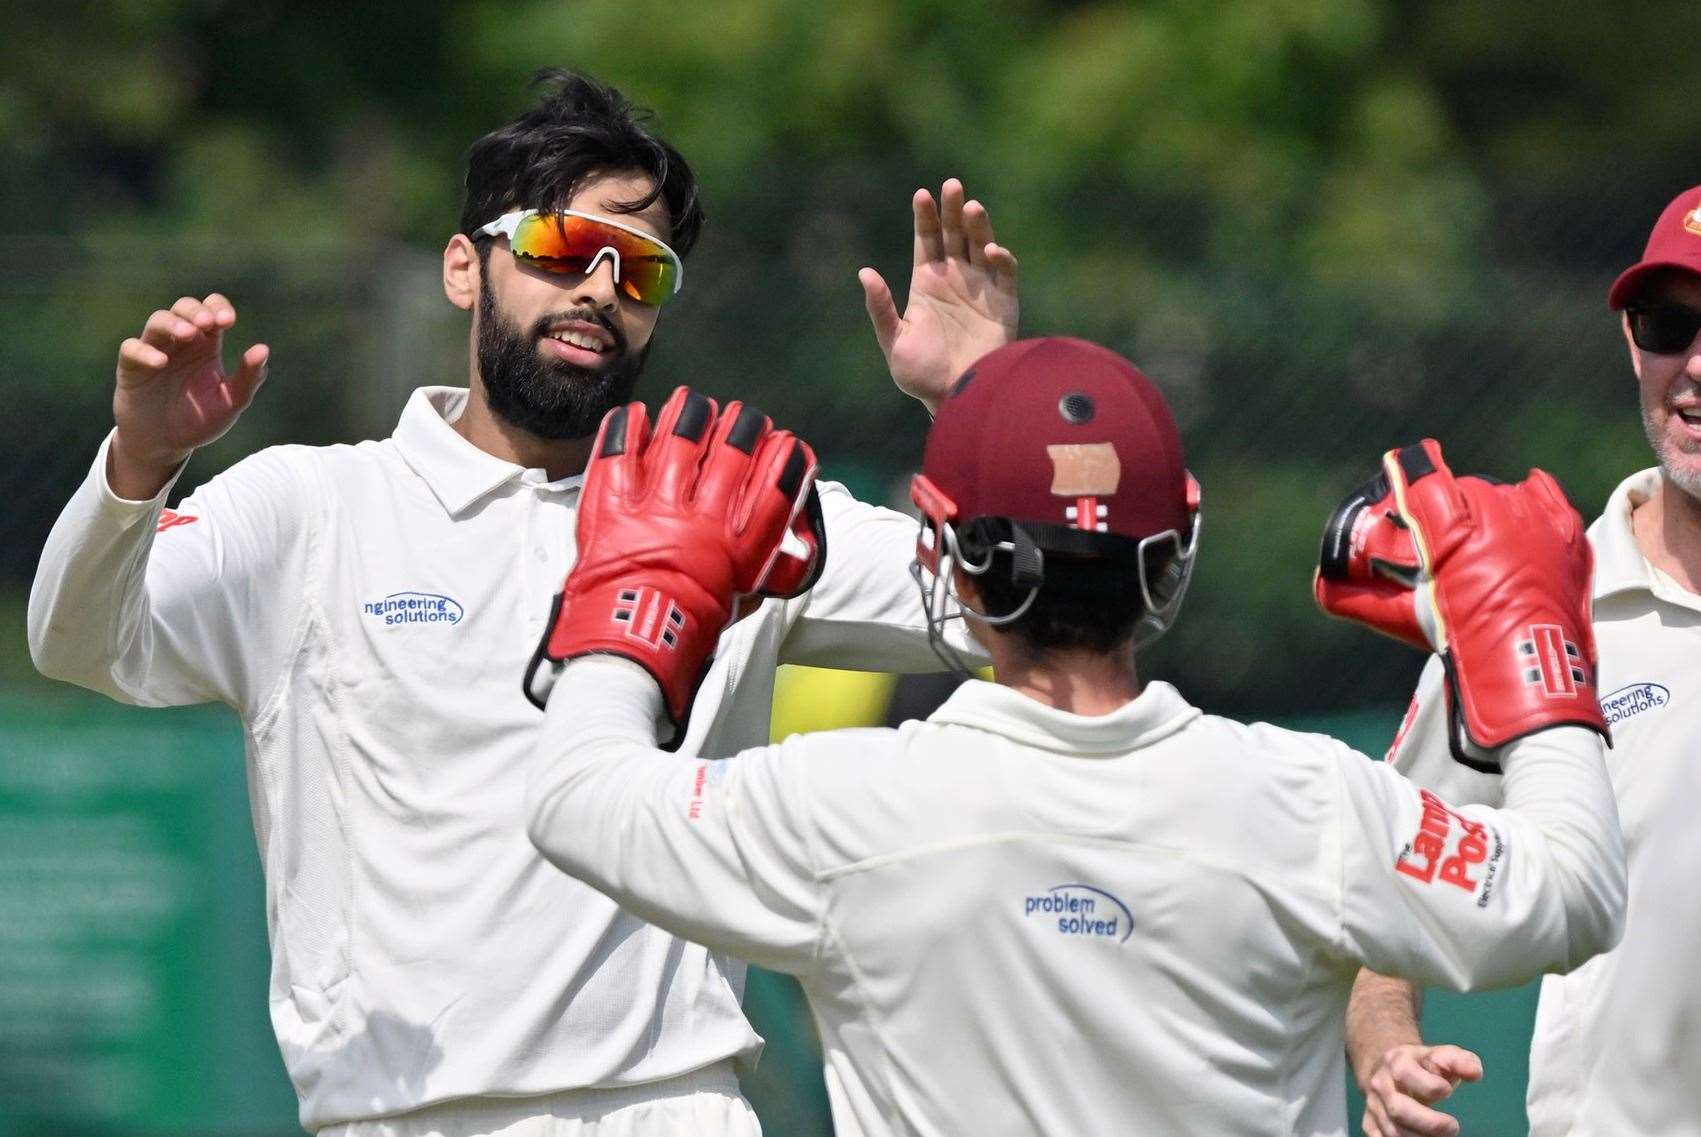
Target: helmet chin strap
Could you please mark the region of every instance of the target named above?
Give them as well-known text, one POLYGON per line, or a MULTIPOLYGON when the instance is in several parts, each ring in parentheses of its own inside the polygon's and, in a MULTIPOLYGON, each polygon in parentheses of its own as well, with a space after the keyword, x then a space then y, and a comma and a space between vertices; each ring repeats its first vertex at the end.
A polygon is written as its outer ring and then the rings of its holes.
MULTIPOLYGON (((964 678, 972 677, 973 671, 957 649, 944 638, 944 624, 953 619, 972 619, 991 627, 1005 626, 1021 618, 1035 602, 1044 578, 1044 554, 1019 525, 1012 525, 1011 539, 988 543, 983 558, 977 562, 967 555, 952 525, 944 523, 931 528, 939 545, 936 571, 929 582, 927 572, 919 560, 912 560, 909 571, 920 589, 930 647, 948 669, 964 678), (975 610, 956 590, 954 568, 959 567, 972 578, 982 576, 992 568, 995 552, 1011 553, 1013 582, 1028 587, 1027 595, 1010 613, 996 615, 975 610)), ((931 527, 925 517, 922 522, 924 530, 931 527)))

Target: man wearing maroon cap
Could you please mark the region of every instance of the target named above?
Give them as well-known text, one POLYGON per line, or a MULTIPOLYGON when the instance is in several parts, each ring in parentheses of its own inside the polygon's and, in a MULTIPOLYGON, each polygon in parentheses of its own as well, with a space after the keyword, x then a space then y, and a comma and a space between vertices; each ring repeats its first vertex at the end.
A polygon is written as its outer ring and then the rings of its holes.
POLYGON ((741 409, 698 424, 690 440, 610 416, 586 476, 576 567, 557 626, 563 670, 551 696, 528 795, 529 836, 548 860, 660 927, 800 978, 821 1032, 836 1131, 843 1137, 1035 1134, 1344 1134, 1342 1009, 1361 962, 1457 988, 1515 981, 1586 959, 1615 941, 1622 918, 1623 864, 1589 676, 1588 555, 1580 520, 1545 474, 1513 487, 1451 477, 1433 441, 1388 453, 1377 493, 1352 497, 1339 516, 1354 538, 1325 564, 1324 606, 1382 630, 1446 647, 1464 706, 1523 677, 1498 651, 1511 621, 1538 621, 1578 653, 1566 677, 1589 696, 1551 706, 1535 695, 1467 716, 1472 734, 1508 772, 1507 808, 1458 811, 1333 740, 1205 716, 1165 682, 1141 682, 1134 653, 1174 619, 1198 548, 1199 500, 1170 411, 1150 381, 1119 355, 1077 339, 1010 343, 982 358, 952 386, 936 417, 913 495, 923 514, 915 571, 934 630, 963 614, 994 662, 996 682, 969 680, 926 722, 801 736, 719 761, 680 758, 656 748, 657 727, 703 670, 718 625, 757 584, 802 483, 778 474, 788 441, 738 444, 741 409), (617 591, 678 609, 671 640, 615 635, 609 605, 575 599, 617 591), (644 525, 586 528, 586 518, 624 516, 615 505, 651 485, 644 525), (1426 550, 1396 578, 1373 577, 1367 550, 1396 557, 1426 550))
MULTIPOLYGON (((1531 1137, 1699 1137, 1701 1125, 1701 986, 1690 953, 1700 940, 1701 827, 1694 816, 1701 775, 1701 519, 1701 191, 1700 185, 1680 193, 1657 219, 1642 259, 1619 276, 1608 293, 1609 308, 1619 313, 1638 386, 1644 428, 1659 465, 1623 480, 1587 534, 1596 556, 1592 619, 1599 648, 1601 704, 1615 743, 1606 757, 1629 855, 1629 918, 1622 944, 1571 974, 1544 978, 1531 1045, 1527 1108, 1531 1137)), ((1477 1056, 1456 1046, 1424 1046, 1419 1040, 1414 989, 1404 981, 1365 973, 1356 986, 1349 1015, 1349 1056, 1366 1099, 1365 1132, 1374 1137, 1449 1137, 1459 1131, 1457 1120, 1432 1108, 1463 1079, 1475 1080, 1485 1073, 1477 1056)), ((1409 776, 1449 800, 1498 804, 1506 791, 1499 778, 1450 761, 1440 689, 1443 668, 1432 660, 1388 758, 1409 776)))

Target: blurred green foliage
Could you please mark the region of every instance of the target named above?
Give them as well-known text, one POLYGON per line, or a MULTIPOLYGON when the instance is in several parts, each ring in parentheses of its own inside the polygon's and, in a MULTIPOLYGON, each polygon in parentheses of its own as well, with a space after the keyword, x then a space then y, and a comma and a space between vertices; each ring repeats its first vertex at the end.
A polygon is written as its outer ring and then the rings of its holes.
POLYGON ((1025 333, 1084 334, 1128 353, 1174 401, 1208 505, 1203 564, 1183 621, 1150 663, 1210 706, 1257 715, 1399 700, 1416 662, 1313 613, 1306 584, 1321 516, 1387 446, 1433 432, 1462 466, 1512 476, 1534 461, 1556 470, 1588 513, 1644 455, 1618 335, 1600 296, 1668 196, 1696 179, 1698 53, 1649 54, 1690 12, 1668 0, 1619 9, 1439 0, 1247 0, 1238 3, 871 0, 867 3, 455 0, 354 4, 208 0, 116 0, 100 6, 12 6, 0 47, 0 192, 8 250, 0 352, 18 412, 0 431, 16 465, 0 474, 27 505, 6 529, 0 577, 20 589, 51 518, 105 427, 111 350, 154 307, 185 291, 230 290, 250 335, 274 342, 274 383, 235 434, 197 462, 191 483, 268 441, 327 441, 385 429, 406 386, 465 378, 462 317, 440 303, 423 338, 383 325, 400 248, 424 276, 458 214, 461 153, 472 139, 526 105, 528 76, 539 66, 577 66, 613 82, 655 113, 702 177, 711 220, 684 299, 666 314, 643 392, 653 399, 679 381, 754 399, 816 440, 829 472, 884 497, 918 456, 925 417, 891 390, 861 313, 855 269, 871 262, 900 288, 907 275, 909 193, 959 174, 1022 260, 1025 333))

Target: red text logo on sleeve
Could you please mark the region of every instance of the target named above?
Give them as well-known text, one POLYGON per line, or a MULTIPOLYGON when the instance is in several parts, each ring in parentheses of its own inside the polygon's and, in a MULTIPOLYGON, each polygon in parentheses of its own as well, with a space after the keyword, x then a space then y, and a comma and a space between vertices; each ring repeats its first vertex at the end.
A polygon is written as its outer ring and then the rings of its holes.
POLYGON ((709 791, 714 790, 729 774, 729 763, 725 760, 698 761, 690 781, 687 808, 687 819, 693 821, 701 820, 711 802, 709 791))
POLYGON ((704 792, 709 770, 709 762, 699 762, 692 783, 692 789, 688 807, 688 820, 697 820, 701 818, 704 801, 704 792))
POLYGON ((1397 871, 1428 885, 1437 881, 1474 894, 1481 888, 1478 905, 1486 904, 1503 847, 1498 834, 1456 812, 1428 789, 1420 791, 1422 813, 1418 831, 1398 857, 1394 866, 1397 871), (1488 861, 1487 870, 1477 871, 1488 861))
POLYGON ((164 509, 159 516, 156 527, 156 532, 162 533, 171 528, 191 523, 198 520, 198 516, 181 514, 171 509, 164 509))

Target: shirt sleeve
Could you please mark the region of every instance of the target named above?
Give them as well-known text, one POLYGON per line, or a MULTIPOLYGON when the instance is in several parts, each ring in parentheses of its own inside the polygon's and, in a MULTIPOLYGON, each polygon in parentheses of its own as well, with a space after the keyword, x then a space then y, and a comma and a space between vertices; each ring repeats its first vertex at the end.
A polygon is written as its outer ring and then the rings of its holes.
POLYGON ((1626 888, 1622 839, 1599 736, 1582 728, 1560 727, 1533 734, 1502 749, 1506 806, 1454 805, 1391 769, 1340 746, 1337 765, 1342 785, 1342 930, 1348 957, 1378 972, 1457 990, 1516 984, 1547 971, 1567 971, 1616 943, 1622 929, 1626 888))
POLYGON ((1473 803, 1499 807, 1502 803, 1504 786, 1500 775, 1479 771, 1457 761, 1452 755, 1449 742, 1449 717, 1445 689, 1445 671, 1440 656, 1431 655, 1419 680, 1403 722, 1386 756, 1388 762, 1412 781, 1435 792, 1440 798, 1455 804, 1473 803))
MULTIPOLYGON (((781 648, 781 662, 848 669, 907 673, 940 671, 946 668, 931 647, 920 592, 910 570, 915 551, 919 522, 899 512, 862 503, 836 482, 818 483, 827 537, 827 557, 822 576, 803 601, 801 611, 781 648)), ((983 649, 969 636, 963 618, 946 621, 944 637, 973 667, 988 662, 983 649)))
POLYGON ((655 727, 663 708, 658 686, 646 672, 628 661, 604 657, 569 662, 551 693, 543 731, 533 754, 527 811, 530 838, 548 861, 614 899, 624 909, 672 933, 771 969, 796 974, 809 970, 817 956, 821 901, 808 834, 809 786, 805 736, 717 761, 688 758, 655 749, 655 727))
POLYGON ((86 687, 127 703, 154 706, 220 701, 251 712, 263 701, 284 666, 285 653, 303 616, 308 531, 298 480, 277 448, 252 456, 200 487, 175 510, 163 509, 170 484, 151 500, 139 502, 116 497, 105 479, 110 434, 89 472, 57 520, 42 553, 30 596, 28 630, 32 657, 42 674, 86 687))

